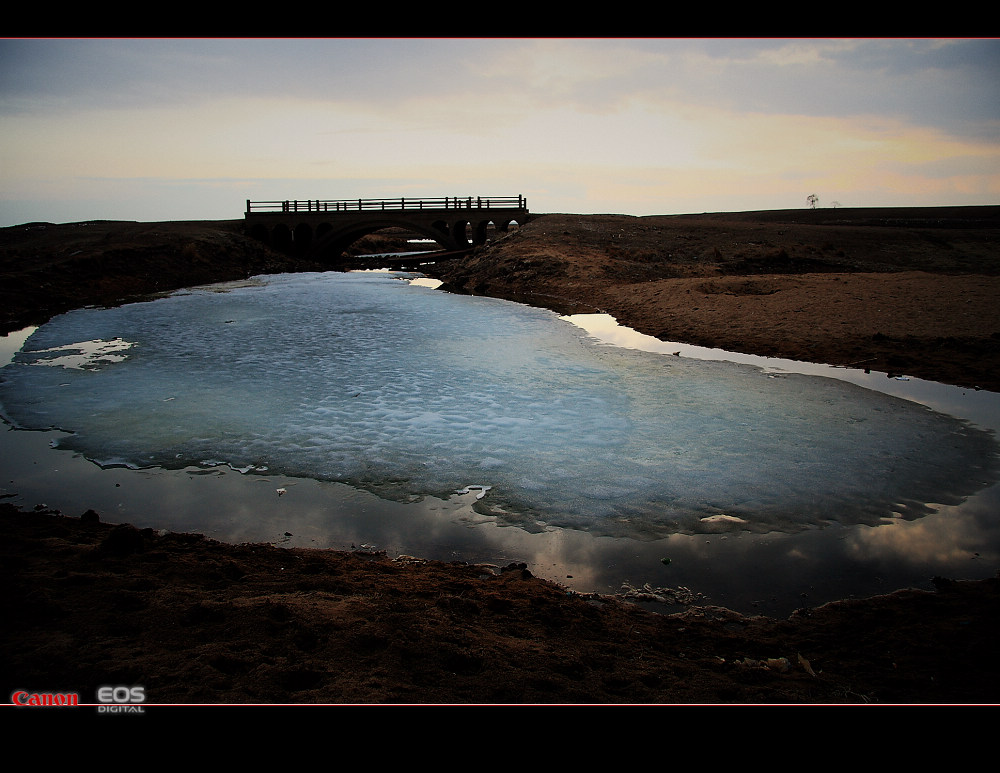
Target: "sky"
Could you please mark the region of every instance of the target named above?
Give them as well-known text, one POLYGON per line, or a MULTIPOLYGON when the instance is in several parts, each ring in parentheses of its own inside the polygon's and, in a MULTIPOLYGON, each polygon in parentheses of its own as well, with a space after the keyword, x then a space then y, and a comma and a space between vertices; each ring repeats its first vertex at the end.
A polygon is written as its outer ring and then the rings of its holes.
POLYGON ((817 207, 1000 205, 1000 39, 846 39, 674 38, 18 39, 0 39, 0 227, 35 221, 241 219, 247 200, 525 196, 532 212, 660 214, 807 208, 809 195, 818 197, 817 207))

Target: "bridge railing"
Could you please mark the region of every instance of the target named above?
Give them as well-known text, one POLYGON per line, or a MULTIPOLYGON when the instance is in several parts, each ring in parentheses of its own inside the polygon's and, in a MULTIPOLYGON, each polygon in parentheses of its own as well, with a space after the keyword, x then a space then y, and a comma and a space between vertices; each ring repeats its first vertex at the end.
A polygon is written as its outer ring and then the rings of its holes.
POLYGON ((526 198, 520 195, 515 197, 450 197, 423 199, 413 199, 401 198, 379 199, 323 200, 246 201, 247 214, 254 212, 318 212, 331 211, 398 210, 447 209, 503 209, 508 208, 527 209, 526 198))

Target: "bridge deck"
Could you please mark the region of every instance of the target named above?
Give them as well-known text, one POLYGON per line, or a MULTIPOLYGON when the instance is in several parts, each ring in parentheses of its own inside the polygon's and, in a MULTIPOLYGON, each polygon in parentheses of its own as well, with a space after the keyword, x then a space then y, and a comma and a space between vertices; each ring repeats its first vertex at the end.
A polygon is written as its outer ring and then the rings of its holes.
POLYGON ((409 199, 405 198, 379 199, 323 200, 246 201, 246 214, 257 213, 320 212, 428 210, 482 209, 527 209, 526 198, 520 195, 515 197, 448 197, 425 199, 409 199))

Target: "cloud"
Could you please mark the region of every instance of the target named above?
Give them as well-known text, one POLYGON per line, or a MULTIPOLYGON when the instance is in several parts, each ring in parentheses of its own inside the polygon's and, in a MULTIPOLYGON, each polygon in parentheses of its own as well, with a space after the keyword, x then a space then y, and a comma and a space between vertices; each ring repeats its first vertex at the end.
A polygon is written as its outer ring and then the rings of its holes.
MULTIPOLYGON (((995 203, 1000 125, 1000 40, 874 40, 503 39, 117 40, 0 40, 0 216, 8 220, 60 190, 60 203, 80 195, 78 210, 115 218, 117 211, 94 212, 95 202, 136 212, 184 211, 179 190, 154 181, 182 180, 191 217, 229 217, 245 198, 325 198, 398 195, 486 195, 530 193, 545 211, 624 211, 638 214, 799 205, 810 191, 849 205, 995 203), (207 180, 247 180, 250 191, 235 202, 222 199, 229 186, 210 186, 207 180), (88 188, 100 179, 101 195, 88 188)), ((51 219, 42 210, 29 219, 51 219)))

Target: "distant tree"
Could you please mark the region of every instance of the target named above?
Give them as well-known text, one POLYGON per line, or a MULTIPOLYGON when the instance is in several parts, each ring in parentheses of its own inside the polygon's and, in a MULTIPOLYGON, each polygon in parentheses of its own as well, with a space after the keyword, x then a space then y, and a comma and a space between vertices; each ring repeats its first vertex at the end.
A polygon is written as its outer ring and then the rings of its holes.
POLYGON ((811 194, 807 197, 807 201, 811 208, 816 208, 815 207, 819 200, 817 194, 811 194))
POLYGON ((841 206, 840 202, 835 201, 831 203, 831 206, 834 208, 841 206))

